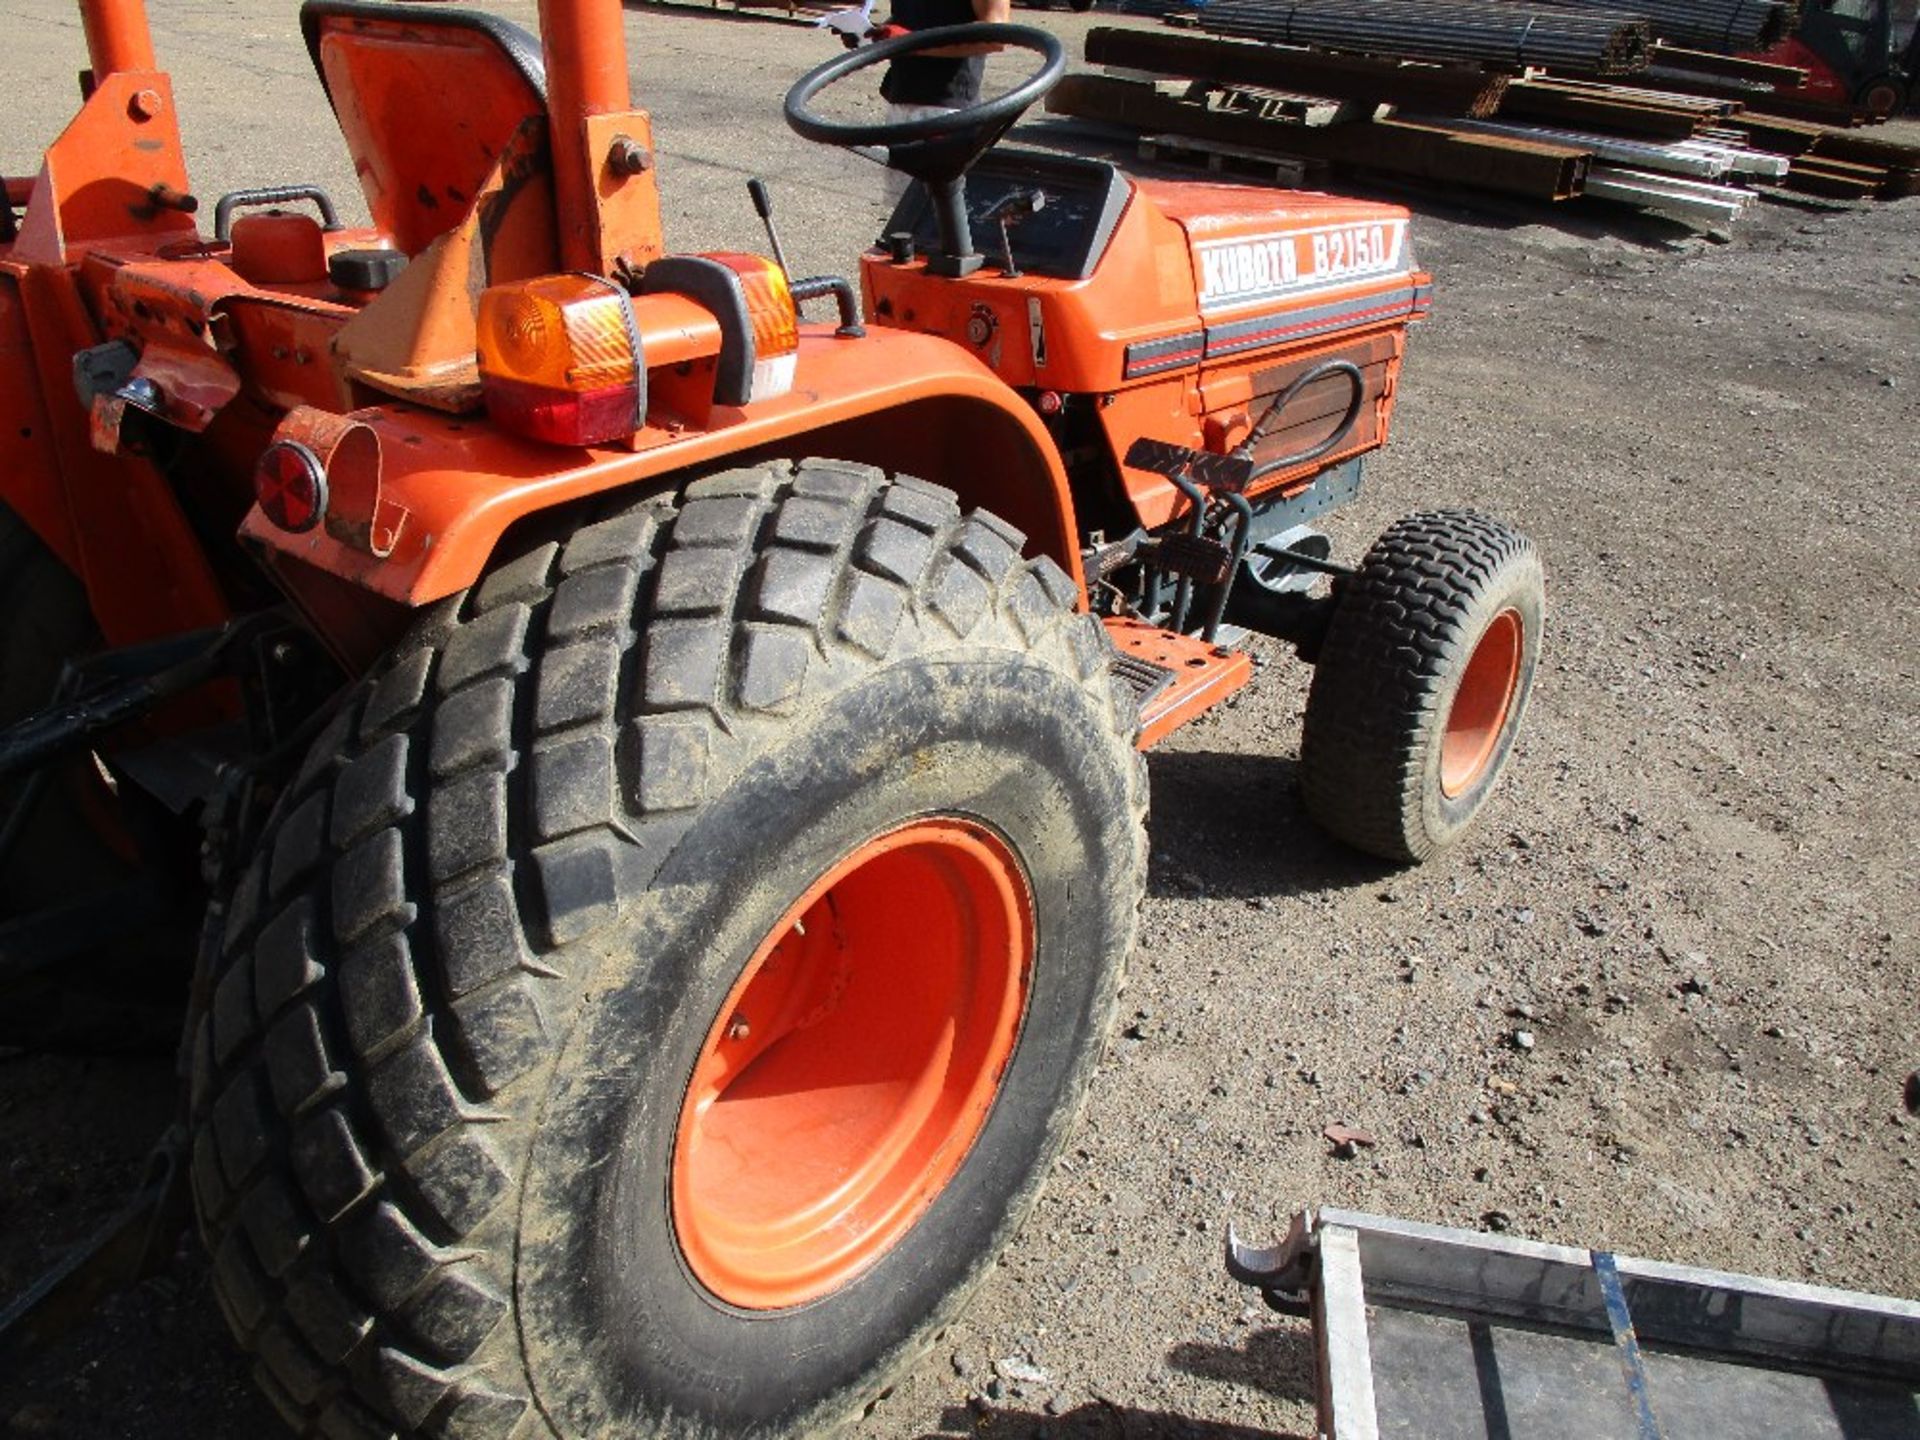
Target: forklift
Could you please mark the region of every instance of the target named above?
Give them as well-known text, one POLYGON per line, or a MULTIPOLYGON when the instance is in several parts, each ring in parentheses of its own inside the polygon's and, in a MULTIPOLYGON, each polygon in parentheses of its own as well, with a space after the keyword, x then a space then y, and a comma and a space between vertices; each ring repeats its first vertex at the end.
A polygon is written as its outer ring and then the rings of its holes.
POLYGON ((1860 114, 1876 122, 1904 114, 1916 99, 1915 83, 1920 77, 1920 4, 1913 0, 1813 0, 1804 10, 1796 33, 1755 58, 1808 70, 1806 86, 1794 93, 1795 99, 1860 114))

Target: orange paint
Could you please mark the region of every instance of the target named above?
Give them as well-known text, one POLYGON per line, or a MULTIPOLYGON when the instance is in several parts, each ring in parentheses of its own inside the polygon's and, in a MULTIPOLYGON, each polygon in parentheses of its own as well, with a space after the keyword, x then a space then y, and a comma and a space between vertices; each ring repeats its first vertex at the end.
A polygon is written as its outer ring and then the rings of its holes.
MULTIPOLYGON (((322 533, 288 536, 252 512, 241 529, 244 537, 413 606, 459 591, 478 577, 507 527, 523 517, 598 493, 718 468, 743 452, 829 455, 870 461, 872 454, 837 445, 836 425, 900 415, 922 402, 966 407, 976 443, 998 425, 1008 453, 1025 463, 1012 477, 966 466, 952 478, 1005 486, 995 511, 1026 529, 1033 547, 1078 575, 1078 546, 1066 476, 1043 428, 1030 410, 1007 406, 1003 389, 985 369, 936 339, 880 330, 859 343, 835 337, 828 326, 802 328, 796 383, 790 394, 742 408, 715 406, 704 429, 663 427, 657 417, 624 449, 569 449, 512 437, 476 418, 440 415, 396 403, 354 412, 379 437, 386 464, 382 494, 411 513, 411 521, 389 558, 379 559, 322 533)), ((920 474, 945 479, 938 467, 921 465, 920 474)))
POLYGON ((1127 617, 1108 617, 1103 621, 1109 640, 1120 654, 1136 657, 1171 673, 1171 682, 1142 708, 1139 748, 1147 749, 1246 685, 1252 677, 1251 659, 1244 651, 1231 650, 1190 635, 1183 635, 1127 617))
MULTIPOLYGON (((1076 280, 1028 274, 1007 278, 992 265, 960 281, 931 275, 923 259, 898 265, 877 249, 862 257, 861 276, 869 313, 880 323, 945 338, 971 353, 1010 387, 1097 396, 1101 431, 1140 524, 1154 530, 1184 516, 1188 502, 1164 476, 1124 465, 1131 444, 1143 436, 1217 454, 1227 453, 1252 429, 1278 368, 1347 358, 1368 371, 1362 419, 1339 446, 1309 464, 1262 476, 1248 494, 1282 491, 1385 442, 1407 325, 1431 278, 1414 268, 1407 246, 1408 215, 1402 207, 1245 186, 1132 180, 1132 191, 1091 277, 1076 280), (1147 350, 1159 357, 1150 365, 1129 360, 1147 350)), ((1309 442, 1281 449, 1282 455, 1307 449, 1309 442)), ((1289 427, 1314 414, 1288 415, 1289 427)))
MULTIPOLYGON (((1407 326, 1431 287, 1405 250, 1407 215, 1396 207, 1234 186, 1125 182, 1110 241, 1086 280, 982 271, 955 281, 869 253, 860 266, 870 325, 863 339, 801 324, 792 391, 739 407, 714 403, 716 373, 744 348, 723 300, 668 293, 634 295, 631 310, 645 381, 618 427, 597 421, 555 434, 608 439, 592 446, 535 443, 486 413, 475 319, 482 291, 577 270, 623 286, 663 254, 653 129, 628 92, 623 12, 616 0, 540 0, 544 80, 529 36, 460 10, 305 7, 301 24, 374 218, 370 229, 325 235, 305 216, 246 215, 228 247, 203 240, 182 199, 189 191, 168 77, 157 69, 140 0, 81 0, 96 85, 31 182, 17 239, 0 242, 0 413, 14 428, 0 453, 0 494, 81 577, 105 636, 116 644, 216 623, 253 596, 254 577, 220 537, 250 494, 254 462, 270 436, 323 438, 337 513, 296 535, 247 510, 238 534, 342 659, 364 666, 413 608, 475 583, 514 524, 609 491, 668 491, 701 472, 811 454, 871 464, 951 486, 965 507, 994 511, 1081 585, 1083 535, 1073 486, 1104 527, 1181 521, 1188 502, 1166 478, 1124 464, 1141 436, 1220 455, 1253 441, 1284 462, 1342 427, 1353 391, 1308 376, 1281 418, 1267 412, 1292 377, 1334 359, 1365 374, 1355 421, 1326 456, 1259 476, 1249 493, 1294 494, 1327 467, 1384 443, 1407 326), (79 404, 70 377, 75 353, 114 340, 139 352, 132 377, 158 391, 79 404), (344 247, 397 249, 408 262, 383 289, 342 291, 327 276, 327 259, 344 247), (174 427, 191 453, 171 480, 138 452, 142 425, 174 427)), ((1166 649, 1181 677, 1148 707, 1147 744, 1246 682, 1245 656, 1110 624, 1122 641, 1166 649)), ((759 358, 786 345, 792 309, 757 270, 746 276, 759 358)))
POLYGON ((982 1132, 1018 1041, 1034 959, 1033 901, 1020 860, 997 834, 970 820, 937 816, 876 836, 827 871, 785 913, 755 952, 722 1004, 692 1069, 676 1134, 671 1183, 672 1219, 681 1250, 696 1278, 721 1301, 751 1310, 783 1310, 833 1293, 880 1261, 938 1200, 982 1132))
POLYGON ((143 0, 81 0, 80 7, 91 67, 96 82, 121 71, 153 71, 157 65, 143 0))
POLYGON ((615 0, 541 0, 539 10, 547 67, 549 132, 562 261, 567 269, 593 269, 600 258, 604 243, 595 202, 598 175, 607 157, 588 152, 588 119, 631 108, 623 9, 615 0))
POLYGON ((1510 607, 1499 612, 1476 643, 1446 717, 1442 736, 1441 789, 1451 799, 1469 789, 1485 772, 1510 713, 1518 685, 1524 646, 1524 626, 1519 612, 1510 607))

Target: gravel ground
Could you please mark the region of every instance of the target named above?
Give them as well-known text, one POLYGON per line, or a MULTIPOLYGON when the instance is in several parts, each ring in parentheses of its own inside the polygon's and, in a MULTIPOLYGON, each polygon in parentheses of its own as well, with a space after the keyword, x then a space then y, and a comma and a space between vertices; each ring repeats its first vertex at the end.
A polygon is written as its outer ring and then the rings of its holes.
MULTIPOLYGON (((858 1431, 863 1437, 1311 1434, 1309 1337, 1226 1282, 1219 1259, 1226 1222, 1267 1237, 1304 1205, 1327 1203, 1745 1271, 1920 1297, 1919 1122, 1902 1111, 1900 1084, 1920 1061, 1917 1027, 1915 528, 1915 435, 1920 432, 1920 200, 1863 209, 1761 205, 1725 245, 1600 209, 1460 209, 1440 194, 1402 195, 1439 288, 1436 317, 1414 336, 1393 439, 1336 536, 1347 555, 1402 510, 1471 502, 1529 530, 1550 568, 1549 650, 1510 782, 1477 833, 1437 864, 1394 873, 1325 841, 1303 816, 1292 788, 1306 671, 1270 644, 1256 685, 1155 752, 1147 935, 1086 1120, 1033 1220, 963 1321, 858 1431), (1331 1121, 1366 1128, 1378 1142, 1341 1159, 1320 1135, 1331 1121)), ((779 124, 777 95, 828 47, 802 28, 702 10, 630 15, 639 91, 659 125, 671 242, 686 250, 756 244, 743 157, 774 180, 796 269, 843 271, 879 221, 876 174, 856 160, 801 144, 779 124)), ((0 1376, 0 1425, 19 1435, 240 1440, 280 1433, 227 1339, 191 1246, 164 1277, 110 1303, 60 1343, 0 1376)), ((168 1063, 15 1057, 0 1061, 0 1291, 13 1289, 114 1210, 171 1107, 168 1063)), ((156 37, 177 78, 198 190, 318 178, 342 195, 354 189, 296 36, 291 8, 247 0, 185 0, 156 8, 156 37)), ((10 4, 9 102, 0 166, 18 174, 61 121, 81 52, 76 22, 60 0, 10 4)), ((1085 17, 1037 17, 1078 46, 1085 17)))

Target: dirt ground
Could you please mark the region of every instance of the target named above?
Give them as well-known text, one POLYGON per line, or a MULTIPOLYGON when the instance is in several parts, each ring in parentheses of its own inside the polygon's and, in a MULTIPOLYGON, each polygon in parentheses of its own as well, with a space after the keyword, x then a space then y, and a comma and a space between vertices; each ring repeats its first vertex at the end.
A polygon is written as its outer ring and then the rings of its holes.
MULTIPOLYGON (((1920 1294, 1920 1121, 1902 1110, 1901 1083, 1920 1063, 1916 787, 1920 730, 1914 614, 1920 522, 1920 200, 1863 208, 1757 206, 1724 245, 1601 208, 1460 207, 1443 195, 1392 193, 1416 209, 1417 249, 1439 284, 1436 316, 1414 336, 1392 440, 1335 536, 1347 556, 1402 510, 1464 502, 1506 517, 1535 536, 1550 572, 1549 646, 1527 730, 1505 793, 1459 851, 1419 871, 1390 872, 1321 838, 1292 788, 1307 671, 1267 643, 1257 684, 1153 756, 1153 860, 1143 948, 1085 1120, 1035 1216, 965 1319, 856 1432, 863 1436, 1307 1436, 1313 1431, 1307 1337, 1224 1279, 1225 1225, 1267 1238, 1301 1207, 1322 1203, 1910 1297, 1920 1294), (1366 1128, 1379 1143, 1341 1160, 1320 1135, 1335 1120, 1366 1128)), ((757 245, 745 161, 773 180, 796 270, 845 272, 879 223, 877 171, 792 138, 777 114, 784 86, 831 48, 805 28, 699 9, 630 13, 638 91, 658 125, 671 242, 683 250, 757 245)), ((170 1271, 0 1378, 0 1431, 17 1435, 248 1440, 281 1433, 229 1342, 190 1243, 170 1271)), ((0 1059, 0 1291, 11 1291, 113 1212, 172 1108, 168 1061, 0 1059)), ((354 188, 287 6, 256 0, 182 0, 154 7, 161 57, 175 68, 198 191, 318 179, 343 196, 354 188)), ((13 0, 0 95, 0 170, 22 174, 65 115, 82 42, 63 0, 13 0)), ((1078 48, 1087 17, 1028 12, 1078 48)))

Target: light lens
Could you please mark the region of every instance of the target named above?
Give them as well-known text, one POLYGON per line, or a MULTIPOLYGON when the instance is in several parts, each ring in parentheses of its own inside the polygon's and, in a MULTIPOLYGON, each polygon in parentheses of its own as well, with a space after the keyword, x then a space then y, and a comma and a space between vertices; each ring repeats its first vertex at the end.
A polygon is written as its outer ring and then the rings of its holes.
POLYGON ((478 361, 489 414, 503 427, 528 437, 561 444, 586 445, 605 443, 631 435, 643 424, 640 347, 630 301, 622 287, 600 277, 566 274, 489 288, 481 297, 478 321, 478 361))
POLYGON ((795 352, 798 347, 798 316, 785 273, 772 261, 756 255, 721 253, 708 257, 734 270, 740 279, 753 329, 756 359, 763 360, 795 352))
POLYGON ((498 369, 524 377, 564 377, 571 363, 564 316, 559 306, 541 297, 519 291, 509 291, 500 295, 491 310, 486 312, 488 324, 482 344, 492 340, 492 359, 498 369))
POLYGON ((490 418, 512 433, 556 444, 585 445, 603 444, 632 435, 640 427, 635 417, 635 390, 630 384, 585 392, 555 389, 498 379, 484 381, 484 393, 490 418))
POLYGON ((755 361, 749 387, 749 403, 777 398, 791 391, 795 378, 799 336, 797 310, 785 273, 775 262, 756 255, 718 252, 707 257, 732 269, 739 277, 753 333, 755 361))
POLYGON ((325 470, 315 453, 299 442, 281 441, 269 445, 257 462, 254 480, 256 499, 263 513, 277 528, 301 534, 316 527, 325 515, 328 499, 325 470))

